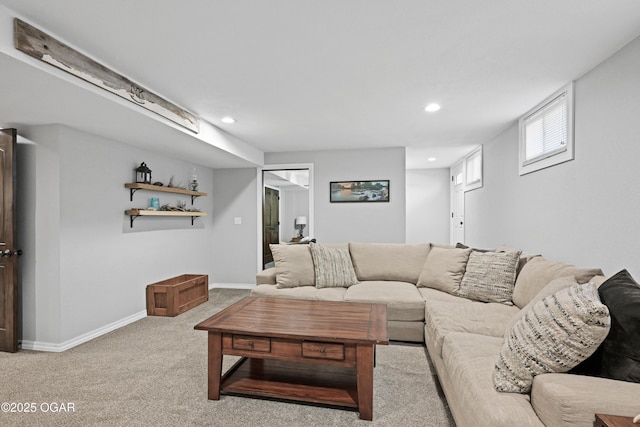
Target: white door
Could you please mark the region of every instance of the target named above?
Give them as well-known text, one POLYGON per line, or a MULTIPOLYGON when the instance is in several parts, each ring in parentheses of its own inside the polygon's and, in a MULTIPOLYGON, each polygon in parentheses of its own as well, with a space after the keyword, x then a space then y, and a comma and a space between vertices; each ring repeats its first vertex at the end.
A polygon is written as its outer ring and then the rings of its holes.
POLYGON ((454 246, 457 242, 464 243, 464 167, 463 169, 464 162, 462 161, 451 167, 451 192, 450 196, 451 204, 450 242, 454 246))

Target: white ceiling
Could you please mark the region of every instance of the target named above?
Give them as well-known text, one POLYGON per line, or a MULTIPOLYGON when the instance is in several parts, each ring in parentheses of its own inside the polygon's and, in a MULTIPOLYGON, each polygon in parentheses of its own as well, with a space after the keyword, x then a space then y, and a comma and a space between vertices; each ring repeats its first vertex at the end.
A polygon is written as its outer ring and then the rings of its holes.
MULTIPOLYGON (((521 114, 571 80, 577 79, 640 34, 640 0, 397 0, 191 0, 187 1, 167 0, 0 0, 7 7, 39 28, 258 149, 265 152, 376 147, 408 147, 408 167, 445 167, 512 124, 521 114), (423 109, 430 102, 440 102, 442 110, 428 114, 423 109), (225 115, 236 117, 237 123, 230 125, 219 121, 225 115), (438 158, 437 162, 425 162, 430 155, 438 158)), ((43 73, 32 73, 1 63, 0 93, 13 83, 21 87, 24 97, 11 99, 15 108, 0 110, 0 122, 15 124, 53 121, 74 123, 63 111, 38 110, 29 88, 42 89, 43 73)), ((137 125, 133 119, 122 124, 122 133, 137 125)))

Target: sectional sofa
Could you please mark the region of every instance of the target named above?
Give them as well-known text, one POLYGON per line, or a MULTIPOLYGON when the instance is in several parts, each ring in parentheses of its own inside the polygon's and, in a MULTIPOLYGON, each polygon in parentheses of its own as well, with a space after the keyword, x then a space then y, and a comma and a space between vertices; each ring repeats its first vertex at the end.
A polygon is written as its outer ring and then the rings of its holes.
POLYGON ((599 369, 603 362, 602 349, 613 333, 612 314, 598 296, 599 287, 607 281, 599 269, 580 269, 575 266, 547 260, 541 256, 530 256, 512 248, 497 248, 489 251, 435 244, 379 244, 354 242, 330 245, 272 245, 276 267, 259 272, 251 295, 333 301, 375 302, 387 304, 389 336, 391 340, 421 342, 425 344, 457 426, 592 426, 595 412, 631 416, 640 413, 640 379, 632 356, 622 379, 601 378, 599 369))

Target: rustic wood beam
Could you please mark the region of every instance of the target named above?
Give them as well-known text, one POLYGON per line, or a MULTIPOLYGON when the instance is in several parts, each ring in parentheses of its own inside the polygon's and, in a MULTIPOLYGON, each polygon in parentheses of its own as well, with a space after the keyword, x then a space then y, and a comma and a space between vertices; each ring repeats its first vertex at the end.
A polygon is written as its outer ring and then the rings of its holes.
POLYGON ((86 56, 36 28, 15 17, 14 24, 14 42, 17 49, 33 57, 58 68, 149 110, 186 128, 196 133, 199 132, 199 119, 189 112, 164 99, 127 78, 86 56))

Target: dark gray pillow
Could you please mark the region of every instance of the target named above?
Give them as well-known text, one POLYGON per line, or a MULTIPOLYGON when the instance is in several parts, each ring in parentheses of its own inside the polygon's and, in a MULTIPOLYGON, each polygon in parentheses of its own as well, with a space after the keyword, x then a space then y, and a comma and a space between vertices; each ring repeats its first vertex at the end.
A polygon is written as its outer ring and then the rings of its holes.
POLYGON ((611 277, 600 286, 599 293, 601 300, 609 309, 611 318, 611 328, 609 333, 601 347, 601 365, 599 376, 626 381, 640 383, 640 286, 626 270, 622 270, 611 277))

